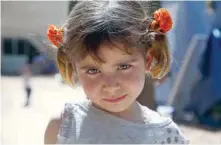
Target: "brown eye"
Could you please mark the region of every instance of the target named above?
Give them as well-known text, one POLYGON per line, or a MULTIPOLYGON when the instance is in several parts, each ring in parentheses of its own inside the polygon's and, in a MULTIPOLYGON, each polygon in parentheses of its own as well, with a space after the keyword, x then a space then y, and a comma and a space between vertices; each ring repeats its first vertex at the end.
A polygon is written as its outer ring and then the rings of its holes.
POLYGON ((125 64, 121 64, 119 68, 121 70, 125 70, 130 68, 131 66, 132 65, 125 64))
POLYGON ((98 69, 90 69, 86 72, 91 75, 92 75, 96 74, 100 72, 98 69))

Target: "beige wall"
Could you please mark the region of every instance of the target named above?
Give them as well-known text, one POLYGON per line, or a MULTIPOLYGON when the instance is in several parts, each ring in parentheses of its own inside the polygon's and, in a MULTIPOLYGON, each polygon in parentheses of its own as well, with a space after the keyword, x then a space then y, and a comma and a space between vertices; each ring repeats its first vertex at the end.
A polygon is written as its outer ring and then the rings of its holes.
POLYGON ((2 36, 5 37, 25 37, 30 38, 29 34, 34 33, 42 36, 46 36, 46 32, 47 30, 48 24, 57 24, 58 26, 62 25, 64 21, 67 16, 68 10, 68 1, 3 1, 1 5, 2 11, 1 9, 2 15, 1 19, 2 23, 2 36))

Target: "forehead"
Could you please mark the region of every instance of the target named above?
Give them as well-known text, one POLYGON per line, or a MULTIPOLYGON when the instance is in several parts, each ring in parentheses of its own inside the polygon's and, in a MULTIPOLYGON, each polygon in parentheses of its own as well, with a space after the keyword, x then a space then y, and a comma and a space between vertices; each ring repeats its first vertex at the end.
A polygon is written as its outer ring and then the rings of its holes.
POLYGON ((124 48, 127 47, 122 44, 111 45, 107 44, 102 44, 99 48, 97 54, 97 56, 90 55, 90 54, 86 56, 82 59, 77 62, 78 63, 88 63, 90 62, 99 64, 104 63, 108 63, 121 61, 131 59, 142 58, 143 54, 144 54, 144 50, 140 48, 124 48), (101 62, 95 58, 97 57, 103 62, 101 62))

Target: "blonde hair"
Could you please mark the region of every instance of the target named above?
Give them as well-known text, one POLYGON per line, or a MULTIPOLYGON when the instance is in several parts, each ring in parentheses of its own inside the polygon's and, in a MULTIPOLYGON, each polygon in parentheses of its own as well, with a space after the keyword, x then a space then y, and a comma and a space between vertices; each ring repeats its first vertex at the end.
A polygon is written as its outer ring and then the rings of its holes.
POLYGON ((164 77, 168 73, 170 66, 170 62, 171 58, 167 43, 166 35, 164 33, 156 31, 150 29, 150 27, 152 20, 145 12, 141 5, 136 1, 82 1, 77 3, 70 13, 66 22, 64 26, 64 41, 62 47, 58 49, 57 56, 57 64, 59 71, 66 82, 73 86, 75 86, 77 82, 77 77, 75 69, 73 62, 78 59, 81 59, 88 55, 92 55, 96 59, 99 61, 102 61, 97 54, 100 45, 107 42, 109 44, 114 45, 118 43, 124 44, 125 48, 123 49, 129 53, 130 53, 131 46, 135 46, 135 48, 144 48, 148 54, 149 50, 154 51, 154 57, 158 61, 151 67, 150 72, 152 78, 156 79, 164 77))
POLYGON ((153 79, 160 79, 166 76, 170 69, 171 65, 171 54, 168 47, 167 37, 165 35, 161 35, 159 39, 160 40, 155 40, 155 42, 153 42, 153 45, 152 50, 156 52, 153 56, 157 58, 158 63, 153 66, 150 70, 150 73, 153 79))

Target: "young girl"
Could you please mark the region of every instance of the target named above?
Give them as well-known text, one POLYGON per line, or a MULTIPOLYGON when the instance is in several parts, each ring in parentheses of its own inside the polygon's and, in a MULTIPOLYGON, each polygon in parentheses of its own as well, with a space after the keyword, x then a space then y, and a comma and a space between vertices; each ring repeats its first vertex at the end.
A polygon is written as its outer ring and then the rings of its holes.
POLYGON ((56 118, 49 122, 48 126, 45 133, 45 144, 55 143, 64 144, 102 144, 106 143, 133 144, 137 143, 141 144, 166 143, 188 143, 177 126, 171 119, 162 117, 155 112, 139 104, 136 99, 142 91, 145 81, 145 74, 148 73, 155 79, 164 77, 169 70, 170 62, 170 56, 165 37, 166 32, 168 32, 172 26, 172 20, 169 13, 166 9, 160 9, 154 13, 155 20, 151 20, 151 14, 146 14, 139 2, 133 1, 81 1, 73 8, 64 26, 57 28, 53 25, 49 27, 48 33, 48 37, 54 45, 58 47, 57 58, 57 62, 59 70, 63 77, 70 85, 75 86, 78 82, 82 87, 89 100, 76 103, 67 103, 60 118, 56 118))

